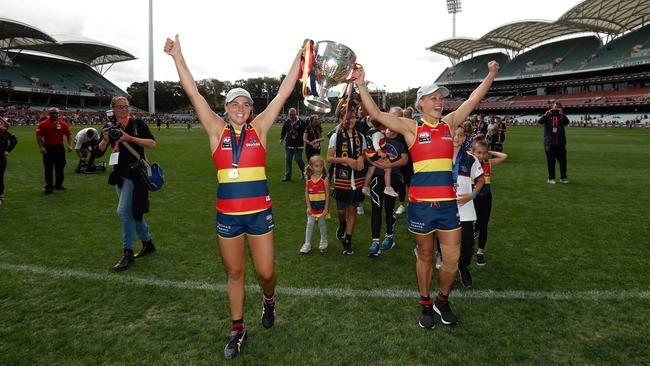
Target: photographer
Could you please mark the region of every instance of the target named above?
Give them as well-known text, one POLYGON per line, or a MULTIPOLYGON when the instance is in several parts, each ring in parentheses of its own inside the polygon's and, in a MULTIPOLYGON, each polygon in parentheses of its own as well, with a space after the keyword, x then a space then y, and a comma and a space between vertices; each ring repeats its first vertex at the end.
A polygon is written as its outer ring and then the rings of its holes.
POLYGON ((96 169, 94 165, 95 156, 94 151, 96 148, 99 141, 99 134, 95 128, 90 127, 80 130, 75 137, 75 151, 79 159, 79 162, 75 171, 76 173, 89 172, 95 171, 96 169))
POLYGON ((556 102, 550 110, 546 111, 544 115, 538 120, 538 124, 544 124, 544 146, 547 158, 548 176, 548 184, 555 184, 555 160, 559 161, 560 169, 560 178, 562 183, 568 183, 567 174, 567 160, 565 126, 569 125, 569 120, 564 113, 560 102, 556 102))
POLYGON ((135 257, 141 257, 155 251, 155 247, 152 241, 147 224, 142 216, 149 211, 148 191, 146 186, 131 169, 131 164, 138 161, 126 145, 127 144, 144 158, 144 147, 152 149, 156 147, 156 143, 146 123, 140 119, 130 118, 129 113, 129 103, 126 97, 114 97, 111 101, 112 110, 107 112, 110 122, 102 129, 102 136, 95 154, 97 158, 103 156, 110 144, 113 150, 108 164, 115 167, 109 177, 108 184, 116 186, 119 201, 117 210, 122 224, 124 255, 113 268, 116 272, 126 270, 134 261, 135 257), (133 253, 136 231, 142 242, 142 250, 134 257, 133 253))

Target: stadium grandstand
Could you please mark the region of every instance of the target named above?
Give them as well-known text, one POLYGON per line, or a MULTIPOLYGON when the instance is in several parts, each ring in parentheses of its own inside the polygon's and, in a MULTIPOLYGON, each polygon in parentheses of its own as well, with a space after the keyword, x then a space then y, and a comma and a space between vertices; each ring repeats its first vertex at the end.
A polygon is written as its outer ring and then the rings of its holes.
POLYGON ((0 106, 14 113, 33 113, 51 106, 57 106, 65 114, 87 114, 92 115, 106 109, 111 97, 121 95, 126 97, 126 93, 103 76, 114 63, 133 60, 134 56, 128 52, 116 47, 86 38, 59 34, 48 34, 33 26, 10 19, 0 18, 0 106))
POLYGON ((487 63, 491 60, 499 61, 501 69, 489 93, 476 109, 479 113, 519 116, 521 120, 533 120, 558 100, 568 109, 573 122, 581 122, 585 125, 603 125, 619 122, 637 126, 650 126, 650 4, 650 0, 585 0, 554 21, 534 20, 518 21, 501 26, 478 38, 454 38, 441 41, 427 48, 431 51, 448 57, 452 64, 437 77, 436 83, 450 88, 451 98, 444 108, 454 110, 465 100, 487 74, 487 63))

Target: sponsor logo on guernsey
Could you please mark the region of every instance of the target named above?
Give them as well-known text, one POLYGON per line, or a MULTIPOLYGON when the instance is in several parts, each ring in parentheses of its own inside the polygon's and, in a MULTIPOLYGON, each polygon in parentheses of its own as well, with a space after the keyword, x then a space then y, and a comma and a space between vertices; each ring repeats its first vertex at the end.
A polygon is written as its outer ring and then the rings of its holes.
POLYGON ((231 138, 229 137, 224 137, 222 141, 221 148, 223 150, 231 150, 232 148, 231 142, 231 138))
POLYGON ((267 202, 271 201, 271 199, 270 195, 266 195, 268 196, 265 196, 265 201, 267 202))
POLYGON ((424 132, 420 132, 418 135, 418 142, 421 144, 429 143, 431 142, 431 138, 429 132, 425 131, 424 132))
POLYGON ((452 140, 452 136, 451 136, 450 132, 445 130, 442 135, 441 139, 443 140, 447 140, 451 141, 452 140))
POLYGON ((250 137, 248 140, 248 142, 246 144, 247 147, 256 147, 261 146, 261 144, 257 139, 256 137, 250 137))

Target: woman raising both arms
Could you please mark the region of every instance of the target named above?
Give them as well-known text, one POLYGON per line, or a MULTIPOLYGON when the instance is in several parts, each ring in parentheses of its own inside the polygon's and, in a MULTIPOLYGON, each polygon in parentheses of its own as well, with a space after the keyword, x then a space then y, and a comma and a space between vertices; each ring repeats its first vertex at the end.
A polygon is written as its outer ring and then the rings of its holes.
POLYGON ((381 112, 374 102, 367 89, 364 70, 360 66, 352 72, 365 109, 371 118, 378 121, 391 130, 403 135, 412 158, 414 172, 409 190, 408 229, 415 234, 418 253, 416 268, 422 313, 419 324, 422 328, 431 329, 435 326, 433 312, 439 314, 443 324, 455 324, 457 320, 449 305, 448 297, 451 291, 456 275, 460 252, 461 232, 452 171, 453 148, 452 131, 465 120, 488 91, 499 69, 498 63, 492 60, 487 66, 489 71, 487 76, 460 107, 443 118, 444 99, 449 93, 448 89, 432 84, 421 87, 418 91, 415 106, 422 113, 422 117, 417 121, 381 112), (433 233, 436 233, 442 252, 443 263, 439 270, 440 288, 434 303, 429 296, 432 274, 433 242, 433 233))
POLYGON ((253 110, 253 101, 248 91, 241 88, 234 88, 227 93, 224 106, 230 122, 225 121, 211 109, 199 91, 182 54, 179 39, 177 34, 175 40, 167 39, 163 50, 174 59, 181 84, 209 138, 211 153, 217 169, 219 182, 216 205, 216 229, 223 262, 227 272, 227 283, 232 323, 230 338, 224 350, 224 358, 230 359, 236 356, 247 337, 247 332, 243 319, 244 297, 245 250, 244 243, 247 238, 252 259, 263 294, 262 326, 272 328, 275 318, 275 294, 276 278, 274 266, 274 241, 272 232, 274 225, 270 199, 265 172, 267 135, 287 99, 290 95, 298 78, 302 49, 296 55, 291 66, 276 95, 267 108, 250 121, 253 110))

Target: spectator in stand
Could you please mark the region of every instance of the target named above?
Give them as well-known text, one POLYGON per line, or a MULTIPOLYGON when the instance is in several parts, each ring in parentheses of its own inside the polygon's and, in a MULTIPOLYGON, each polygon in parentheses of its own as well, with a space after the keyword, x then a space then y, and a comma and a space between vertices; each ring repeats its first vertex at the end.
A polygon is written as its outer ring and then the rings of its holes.
POLYGON ((80 130, 75 137, 75 150, 79 160, 79 162, 75 171, 78 173, 82 172, 82 166, 86 165, 85 171, 94 171, 94 164, 95 156, 94 151, 99 142, 99 135, 96 129, 91 127, 80 130))
POLYGON ((565 127, 569 124, 569 120, 564 113, 562 106, 560 102, 556 102, 550 110, 546 111, 544 115, 538 120, 538 124, 544 125, 544 147, 547 159, 548 177, 547 183, 551 184, 555 184, 555 161, 558 160, 560 167, 560 179, 562 183, 568 183, 567 172, 567 161, 566 140, 565 127))
POLYGON ((16 136, 12 134, 8 131, 9 125, 7 121, 4 117, 4 109, 0 113, 0 205, 3 204, 5 199, 4 194, 4 175, 7 164, 7 157, 14 148, 18 142, 16 136))
POLYGON ((324 140, 323 133, 321 125, 319 116, 315 114, 309 117, 308 125, 304 133, 303 138, 305 145, 305 150, 306 158, 308 162, 313 155, 321 155, 321 147, 320 143, 324 140))
POLYGON ((68 153, 72 151, 72 141, 71 132, 67 123, 59 118, 60 112, 58 108, 48 108, 48 117, 37 125, 36 132, 36 138, 40 152, 43 156, 44 171, 46 184, 45 189, 45 194, 51 194, 54 189, 61 190, 65 190, 63 185, 64 177, 64 168, 66 164, 65 149, 63 143, 63 136, 66 136, 68 153))
POLYGON ((285 121, 281 131, 280 143, 285 145, 285 169, 283 182, 291 180, 292 172, 292 160, 294 160, 298 166, 301 177, 304 170, 304 163, 302 159, 302 152, 304 144, 303 138, 306 127, 306 123, 297 117, 296 109, 292 108, 288 111, 289 118, 285 121))

